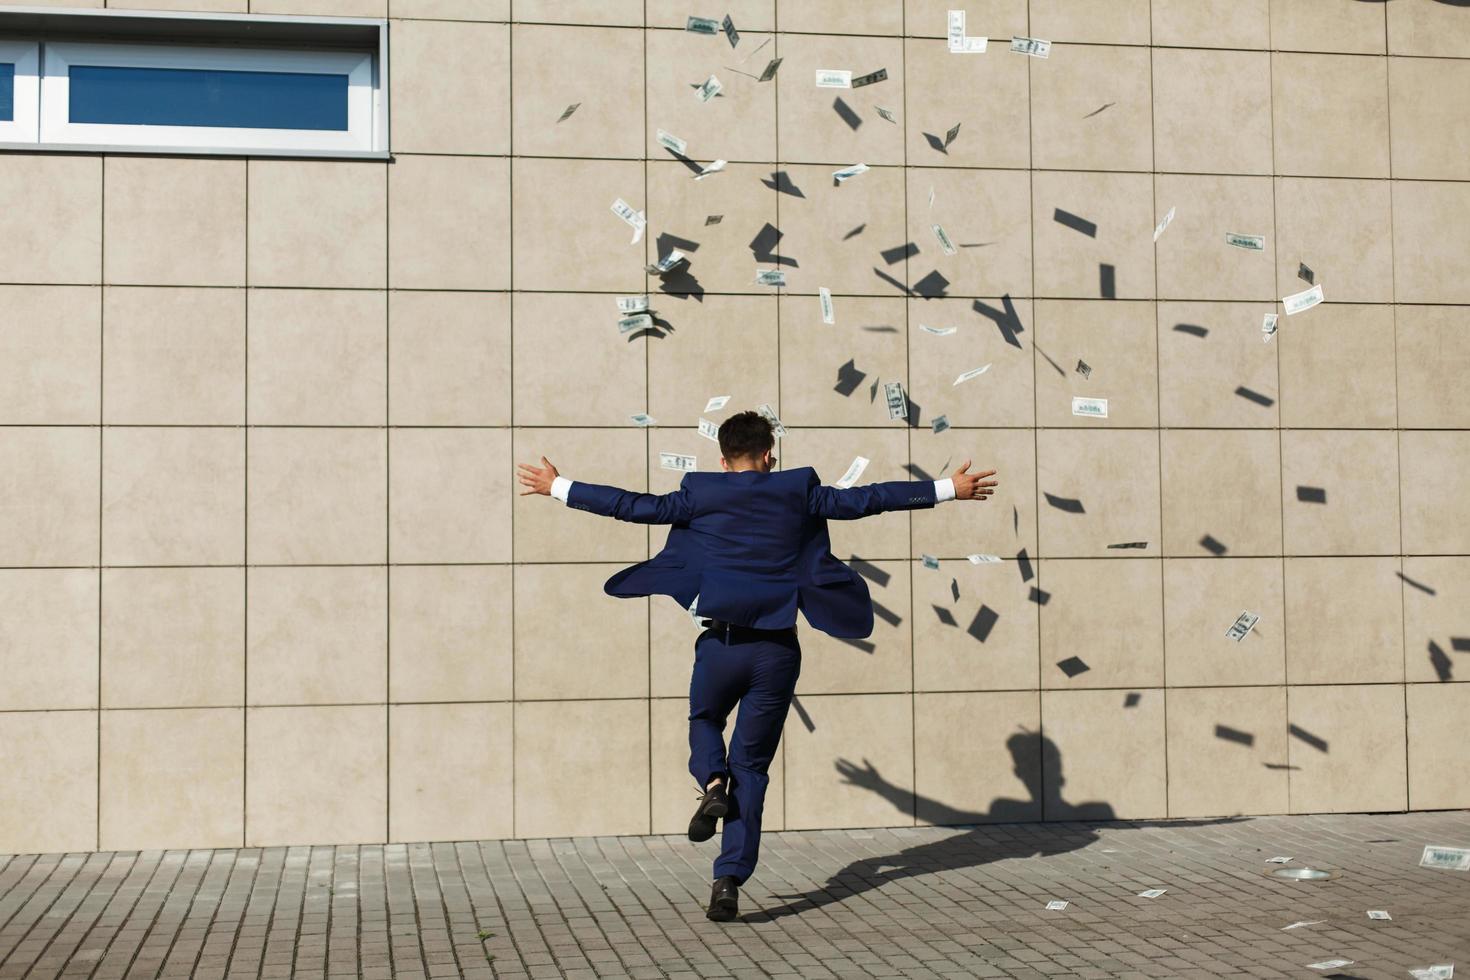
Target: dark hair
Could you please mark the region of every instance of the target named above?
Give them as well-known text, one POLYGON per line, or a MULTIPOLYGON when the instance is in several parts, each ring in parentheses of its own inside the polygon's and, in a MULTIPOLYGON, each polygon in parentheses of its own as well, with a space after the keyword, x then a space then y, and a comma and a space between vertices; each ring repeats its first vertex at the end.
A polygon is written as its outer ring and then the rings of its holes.
POLYGON ((755 411, 744 411, 731 416, 722 423, 718 431, 718 440, 722 456, 727 460, 744 459, 755 460, 774 447, 774 429, 769 420, 755 411))

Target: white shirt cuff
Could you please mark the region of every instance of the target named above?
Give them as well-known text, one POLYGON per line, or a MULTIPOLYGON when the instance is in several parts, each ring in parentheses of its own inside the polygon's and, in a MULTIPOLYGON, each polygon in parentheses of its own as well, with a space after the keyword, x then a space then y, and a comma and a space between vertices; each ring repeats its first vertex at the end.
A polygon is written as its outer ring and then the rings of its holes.
POLYGON ((956 495, 952 478, 946 478, 934 481, 936 504, 942 502, 955 499, 956 495))
POLYGON ((563 476, 558 476, 554 478, 550 491, 550 495, 564 503, 568 503, 568 497, 573 481, 563 476))

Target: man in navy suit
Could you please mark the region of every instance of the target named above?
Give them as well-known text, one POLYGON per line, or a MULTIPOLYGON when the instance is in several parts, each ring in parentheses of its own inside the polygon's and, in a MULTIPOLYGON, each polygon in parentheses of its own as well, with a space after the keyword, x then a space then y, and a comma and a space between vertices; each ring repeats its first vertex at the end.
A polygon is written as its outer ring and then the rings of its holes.
POLYGON ((798 609, 814 627, 836 637, 863 638, 873 631, 873 609, 865 581, 831 554, 826 519, 852 520, 889 511, 928 508, 948 499, 985 500, 994 490, 993 471, 970 474, 968 460, 950 477, 936 481, 893 481, 846 489, 822 486, 812 467, 773 472, 774 433, 768 419, 750 410, 728 418, 718 432, 723 472, 686 473, 677 492, 657 495, 568 480, 543 456, 542 467, 519 464, 523 494, 550 494, 574 508, 635 523, 671 525, 665 548, 655 557, 614 574, 604 590, 617 598, 666 594, 702 618, 705 628, 696 641, 690 692, 690 770, 704 794, 687 831, 690 840, 703 841, 713 836, 716 821, 723 818, 722 850, 716 861, 708 919, 727 922, 738 914, 738 888, 755 871, 768 769, 778 745, 800 670, 801 657, 795 630, 798 609), (727 752, 723 735, 726 719, 738 701, 739 709, 727 752))

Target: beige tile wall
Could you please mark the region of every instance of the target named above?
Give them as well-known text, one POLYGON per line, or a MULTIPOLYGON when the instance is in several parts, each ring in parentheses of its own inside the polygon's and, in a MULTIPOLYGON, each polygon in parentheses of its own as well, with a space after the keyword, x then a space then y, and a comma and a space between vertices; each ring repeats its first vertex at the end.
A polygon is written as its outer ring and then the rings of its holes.
POLYGON ((1470 806, 1470 393, 1470 8, 1431 0, 873 0, 729 0, 741 45, 684 32, 687 3, 646 0, 74 0, 66 6, 391 17, 393 154, 391 163, 0 153, 0 851, 207 846, 681 832, 694 796, 684 741, 693 627, 670 600, 616 601, 601 591, 608 574, 661 548, 665 531, 609 522, 514 494, 513 463, 546 455, 572 477, 662 493, 678 485, 660 450, 719 460, 695 426, 708 397, 775 406, 790 429, 777 455, 833 479, 860 453, 873 480, 942 475, 966 459, 1002 471, 995 499, 832 527, 835 553, 860 559, 879 613, 868 641, 844 643, 803 628, 806 663, 773 772, 766 826, 795 828, 1470 806), (1263 344, 1259 324, 1300 281, 1305 262, 1328 297, 1263 344), (619 337, 613 296, 652 291, 658 333, 619 337), (857 90, 815 89, 814 68, 888 69, 887 81, 857 90), (655 141, 660 127, 686 139, 697 163, 728 159, 726 172, 702 181, 655 141), (963 6, 986 55, 949 55, 944 11, 963 6), (902 380, 917 410, 913 427, 888 422, 878 387, 902 380), (642 267, 676 246, 693 264, 663 289, 642 267), (649 215, 642 243, 607 211, 618 196, 649 215), (1047 60, 1009 53, 1011 34, 1053 40, 1047 60), (1109 398, 1108 420, 1073 417, 1072 396, 1109 398), (1262 618, 1241 644, 1223 635, 1242 608, 1262 618), (1225 232, 1264 235, 1263 254, 1227 247, 1225 232), (756 288, 755 270, 780 266, 790 288, 756 288), (725 91, 702 105, 691 90, 713 71, 725 91), (860 161, 874 169, 838 187, 829 172, 860 161), (833 290, 837 324, 821 323, 817 288, 833 290), (754 80, 773 57, 785 59, 773 83, 754 80), (942 253, 936 222, 960 248, 942 253))

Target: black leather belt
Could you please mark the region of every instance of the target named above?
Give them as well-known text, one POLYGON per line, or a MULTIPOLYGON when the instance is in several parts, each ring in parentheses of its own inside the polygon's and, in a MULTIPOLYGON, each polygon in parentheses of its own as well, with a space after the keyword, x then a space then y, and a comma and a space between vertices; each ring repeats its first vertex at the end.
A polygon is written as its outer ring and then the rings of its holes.
POLYGON ((795 626, 778 629, 761 629, 732 623, 716 619, 708 618, 701 620, 701 625, 723 636, 727 644, 734 639, 766 639, 789 636, 795 633, 795 626))

